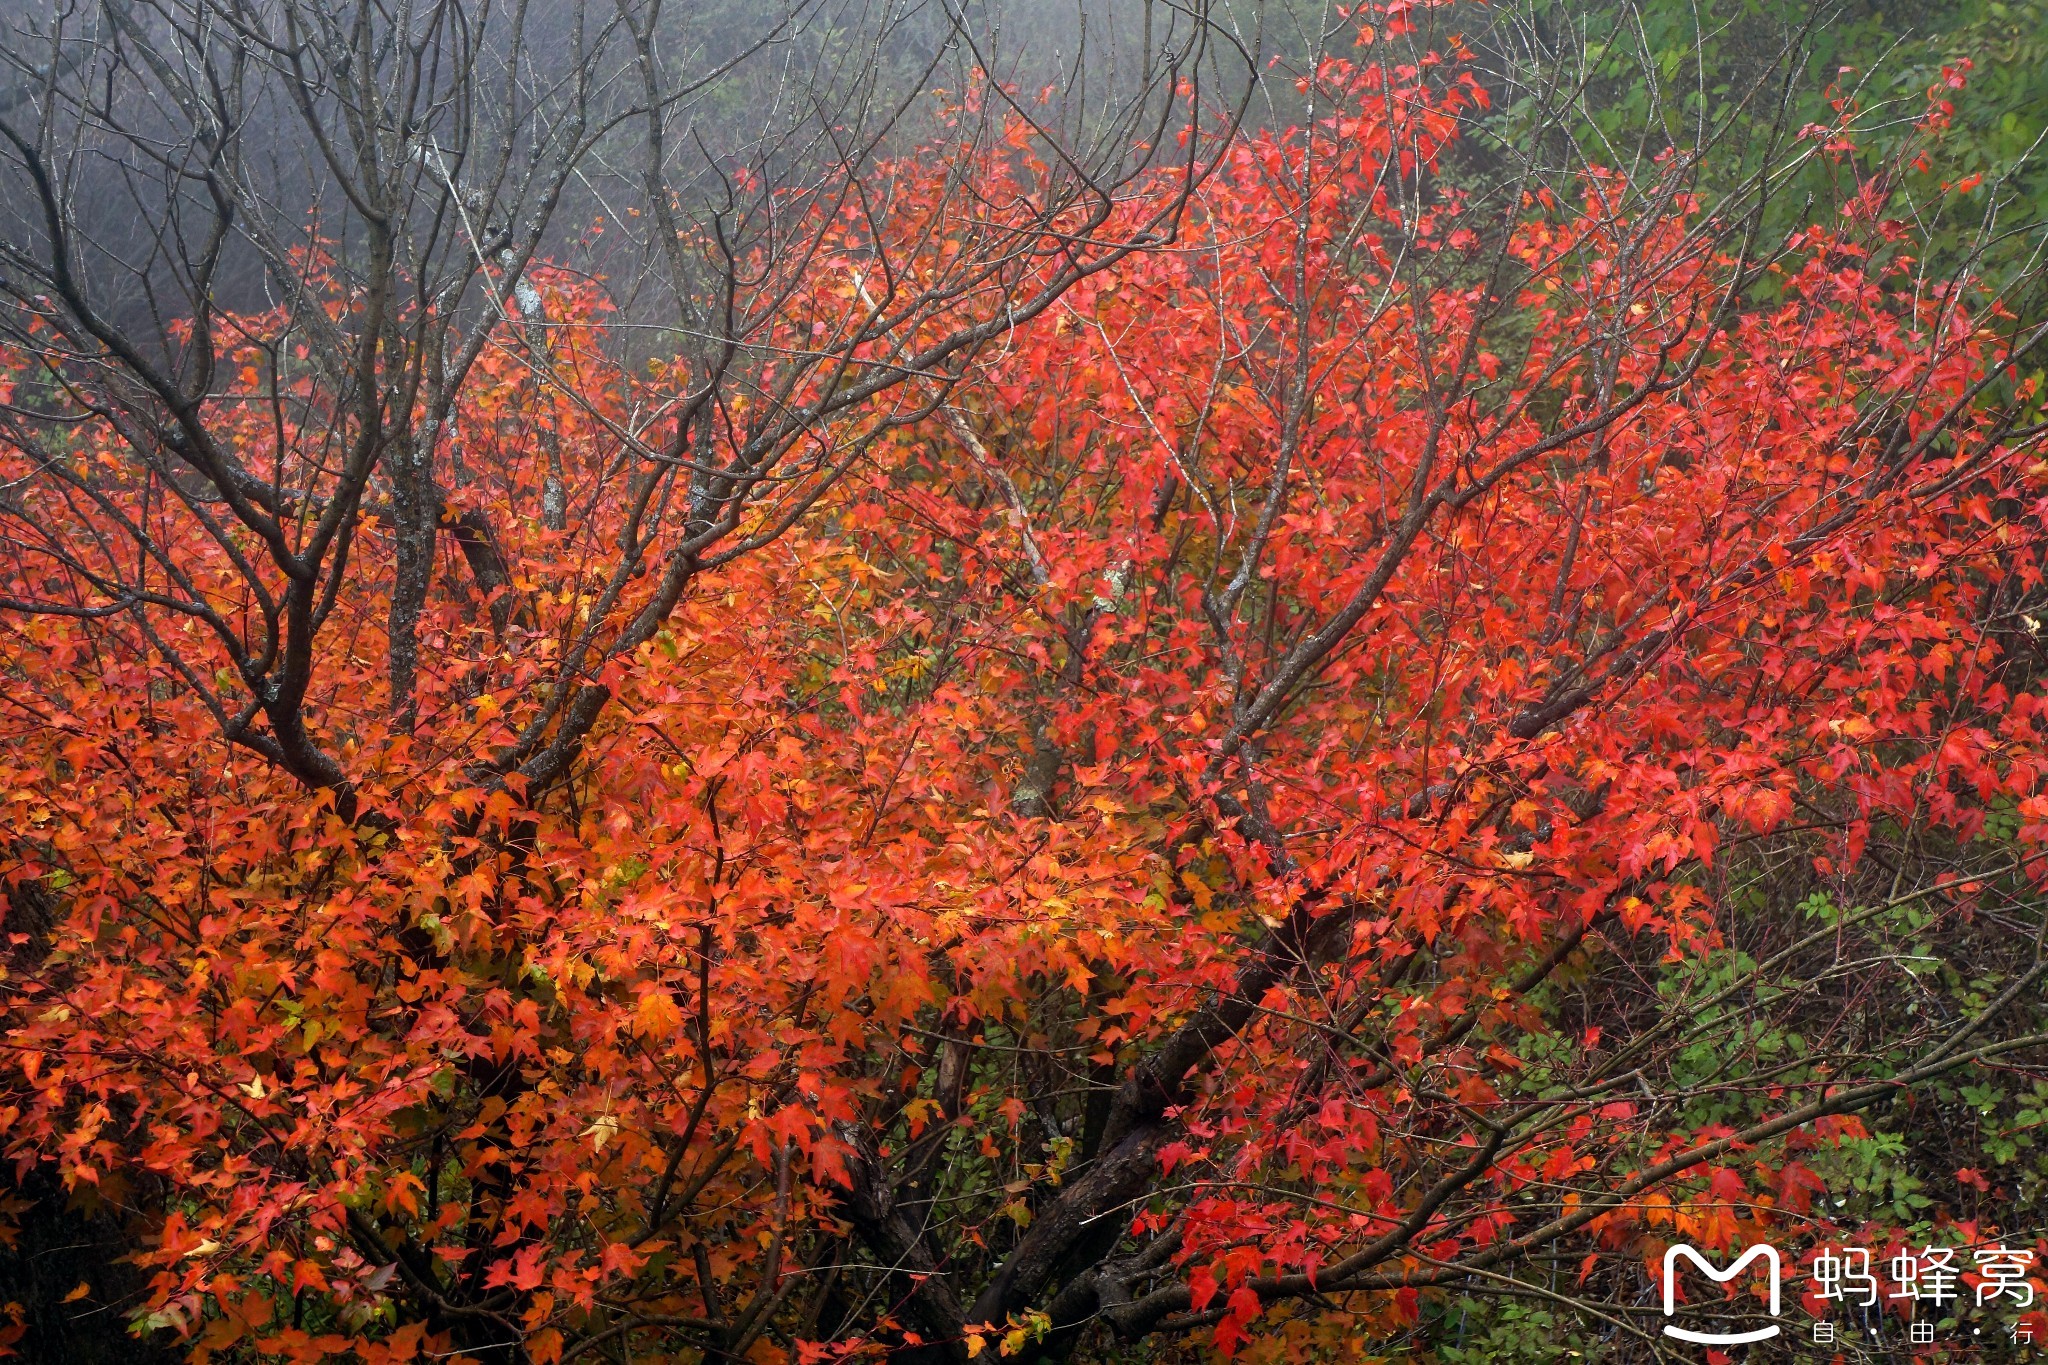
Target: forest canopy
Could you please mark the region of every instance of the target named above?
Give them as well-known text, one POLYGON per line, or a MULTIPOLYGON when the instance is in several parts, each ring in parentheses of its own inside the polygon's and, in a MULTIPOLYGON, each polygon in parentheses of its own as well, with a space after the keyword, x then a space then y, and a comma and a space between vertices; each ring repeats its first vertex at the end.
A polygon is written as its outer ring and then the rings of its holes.
POLYGON ((1454 0, 997 10, 798 3, 786 10, 323 0, 98 0, 10 17, 0 149, 0 1352, 31 1360, 659 1362, 1669 1359, 1672 1321, 1838 1349, 2019 1360, 2048 1338, 2048 532, 2045 20, 2034 0, 1941 12, 1454 0), (1772 1288, 1668 1284, 1680 1245, 1723 1263, 1771 1246, 1772 1288))

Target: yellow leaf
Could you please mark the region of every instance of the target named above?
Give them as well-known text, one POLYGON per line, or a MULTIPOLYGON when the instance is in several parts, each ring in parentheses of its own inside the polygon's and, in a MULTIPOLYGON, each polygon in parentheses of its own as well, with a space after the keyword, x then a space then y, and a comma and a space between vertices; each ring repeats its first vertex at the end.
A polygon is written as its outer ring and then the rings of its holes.
POLYGON ((592 1138, 595 1151, 601 1151, 609 1140, 616 1135, 618 1127, 617 1119, 609 1113, 601 1116, 585 1129, 582 1135, 592 1138))
POLYGON ((673 1032, 681 1020, 681 1013, 672 996, 665 990, 656 989, 645 993, 640 998, 636 1009, 633 1031, 643 1038, 665 1037, 673 1032))

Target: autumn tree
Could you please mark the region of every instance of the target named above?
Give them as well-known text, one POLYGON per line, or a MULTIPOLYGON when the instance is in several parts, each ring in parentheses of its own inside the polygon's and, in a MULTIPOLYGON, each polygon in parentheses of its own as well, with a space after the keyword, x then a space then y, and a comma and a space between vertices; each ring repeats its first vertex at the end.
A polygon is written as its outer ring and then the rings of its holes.
MULTIPOLYGON (((136 661, 146 717, 78 719, 172 748, 133 758, 167 775, 199 722, 231 750, 220 775, 258 807, 293 808, 350 850, 317 883, 347 864, 396 889, 419 873, 405 846, 458 879, 494 876, 531 852, 532 828, 484 836, 480 802, 535 801, 566 788, 621 673, 659 635, 695 580, 776 541, 883 435, 934 406, 909 376, 946 388, 983 345, 1037 316, 1075 282, 1168 235, 1214 153, 1206 79, 1243 55, 1195 13, 1149 27, 1124 63, 1142 78, 1084 109, 1021 103, 982 73, 1002 56, 964 19, 884 6, 735 12, 717 33, 660 6, 135 5, 115 3, 17 19, 1 121, 9 204, 0 280, 5 297, 8 581, 0 605, 30 638, 72 622, 78 645, 136 661), (584 256, 630 277, 634 324, 671 339, 649 390, 593 350, 606 301, 537 253, 576 246, 554 219, 564 201, 608 206, 624 211, 591 229, 632 246, 584 256), (474 748, 471 716, 503 684, 533 703, 488 751, 474 748), (816 280, 857 260, 866 284, 828 292, 816 280), (1126 185, 1154 171, 1137 212, 1118 214, 1126 185), (481 621, 495 657, 450 644, 481 621)), ((14 983, 71 959, 53 922, 86 905, 75 882, 20 862, 10 844, 10 928, 24 932, 14 983)), ((454 968, 436 913, 417 907, 349 971, 454 968)), ((59 680, 13 669, 8 699, 26 733, 45 733, 59 680)), ((498 1315, 452 1306, 433 1322, 495 1339, 498 1315)), ((505 1102, 514 1077, 492 1062, 464 1082, 505 1102)), ((241 931, 191 922, 188 946, 233 942, 241 931)), ((509 1196, 511 1169, 497 1163, 478 1188, 509 1196)), ((94 783, 66 759, 44 781, 94 783)), ((135 909, 157 894, 132 885, 116 894, 135 909)))
MULTIPOLYGON (((1262 50, 1225 20, 1150 32, 1147 95, 1060 120, 1046 94, 979 79, 973 35, 927 148, 902 155, 857 115, 884 103, 878 79, 832 85, 754 159, 678 184, 689 98, 646 10, 592 17, 561 81, 489 101, 467 84, 503 57, 465 12, 109 11, 103 48, 51 38, 38 102, 0 114, 34 220, 6 249, 12 325, 5 453, 9 965, 4 1141, 85 1198, 148 1206, 138 1324, 210 1359, 1106 1358, 1135 1340, 1298 1355, 1348 1339, 1428 1334, 1479 1299, 1569 1308, 1619 1357, 1648 1339, 1642 1286, 1664 1242, 2018 1235, 1983 1169, 1882 1141, 1955 1108, 2025 1104, 2043 1061, 2040 320, 2020 313, 2001 186, 1943 182, 1938 157, 1963 76, 1924 92, 1911 141, 1875 174, 1858 165, 1867 110, 1841 92, 1830 123, 1784 124, 1734 190, 1705 173, 1719 127, 1660 118, 1618 146, 1590 110, 1584 60, 1532 17, 1392 3, 1335 26, 1239 91, 1300 114, 1244 137, 1204 80, 1211 54, 1262 50), (151 338, 98 304, 65 188, 111 135, 164 177, 168 248, 137 271, 151 338), (649 249, 626 280, 538 260, 546 208, 628 149, 643 161, 630 211, 603 224, 649 249), (256 92, 297 111, 334 214, 243 229, 256 92), (172 158, 118 108, 117 61, 168 90, 192 141, 172 158), (231 240, 259 253, 275 297, 230 311, 208 285, 231 240), (1917 244, 1961 214, 1975 224, 1961 271, 1930 273, 1917 244), (1834 174, 1840 192, 1780 232, 1782 186, 1834 174), (1929 1190, 1917 1206, 1865 1198, 1879 1156, 1929 1190), (662 316, 677 353, 620 335, 662 316)), ((1753 127, 1791 106, 1777 78, 1748 92, 1753 127)), ((515 85, 565 59, 501 62, 515 85)))

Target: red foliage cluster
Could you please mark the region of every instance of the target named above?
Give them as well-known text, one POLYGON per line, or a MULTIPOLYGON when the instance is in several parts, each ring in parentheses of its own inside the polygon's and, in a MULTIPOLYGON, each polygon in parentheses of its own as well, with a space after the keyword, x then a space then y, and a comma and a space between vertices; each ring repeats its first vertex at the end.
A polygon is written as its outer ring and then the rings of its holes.
MULTIPOLYGON (((595 284, 537 270, 545 344, 508 317, 458 399, 445 544, 501 563, 502 582, 443 563, 410 707, 393 703, 386 643, 392 546, 369 505, 322 615, 305 714, 345 784, 294 774, 217 645, 266 609, 215 504, 138 472, 119 425, 82 408, 65 447, 0 448, 13 524, 0 595, 75 609, 4 614, 0 867, 11 896, 0 1142, 114 1202, 156 1201, 147 1325, 281 1359, 401 1360, 513 1338, 538 1363, 619 1338, 772 1354, 778 1338, 981 1351, 985 1338, 1062 1332, 1097 1312, 1133 1332, 1209 1323, 1228 1352, 1275 1301, 1371 1289, 1368 1325, 1413 1321, 1418 1293, 1555 1245, 1654 1256, 1663 1238, 1815 1237, 1809 1150, 1872 1101, 1855 1060, 1787 1076, 1764 1119, 1683 1125, 1656 1068, 1718 1004, 1751 998, 1741 973, 1661 1017, 1577 1017, 1549 979, 1599 953, 1649 971, 1725 948, 1736 914, 1720 871, 1740 849, 1806 826, 1821 879, 1866 874, 1874 827, 1971 842, 1995 813, 2030 884, 2048 826, 2041 682, 2030 670, 2048 467, 2008 423, 2031 399, 1996 299, 1919 289, 1880 223, 1848 221, 1759 254, 1686 190, 1683 165, 1526 198, 1503 230, 1422 181, 1485 94, 1450 49, 1417 65, 1327 63, 1323 122, 1241 141, 1197 195, 1176 239, 1075 284, 1047 314, 982 348, 960 382, 910 377, 818 441, 841 466, 799 507, 744 520, 640 644, 607 657, 578 643, 649 610, 663 577, 613 574, 644 518, 617 436, 686 401, 691 369, 612 363, 595 284), (567 668, 604 710, 561 778, 529 784, 493 758, 548 725, 567 668), (820 1279, 853 1247, 892 1290, 836 1322, 820 1279), (565 480, 566 526, 542 515, 549 477, 565 480)), ((279 470, 289 536, 315 523, 323 444, 344 416, 273 317, 242 317, 212 433, 252 470, 279 470)), ((881 288, 851 217, 778 304, 777 344, 814 345, 881 288)), ((890 220, 939 269, 952 226, 918 218, 923 173, 903 167, 890 220)), ((1903 1072, 2040 1045, 1989 1026, 1930 1044, 1903 1072)), ((1964 921, 1981 877, 1904 888, 1964 921)), ((773 385, 704 417, 733 446, 773 385)), ((66 367, 12 355, 12 402, 66 367)))

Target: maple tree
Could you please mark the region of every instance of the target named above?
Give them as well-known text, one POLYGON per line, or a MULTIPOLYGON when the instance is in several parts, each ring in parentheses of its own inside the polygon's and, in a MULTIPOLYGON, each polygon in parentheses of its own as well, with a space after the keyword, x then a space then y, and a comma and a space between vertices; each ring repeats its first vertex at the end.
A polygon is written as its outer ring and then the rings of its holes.
MULTIPOLYGON (((2039 324, 1973 273, 1923 280, 1904 203, 1939 173, 1846 174, 1841 202, 1786 242, 1759 227, 1783 165, 1856 167, 1853 103, 1730 198, 1705 202, 1688 154, 1551 170, 1544 141, 1485 189, 1447 172, 1495 106, 1450 8, 1392 4, 1301 78, 1305 125, 1186 144, 1112 195, 1075 178, 1001 86, 964 100, 928 155, 869 161, 804 194, 760 186, 751 240, 657 228, 724 263, 720 344, 639 364, 613 334, 604 282, 533 258, 454 249, 363 283, 339 238, 288 250, 298 292, 274 309, 184 319, 176 367, 128 350, 83 288, 13 294, 4 450, 6 1049, 0 1142, 89 1201, 149 1207, 139 1331, 172 1334, 198 1359, 975 1359, 1191 1335, 1221 1351, 1302 1351, 1318 1329, 1385 1338, 1497 1287, 1626 1313, 1530 1264, 1620 1284, 1674 1241, 1810 1245, 1907 1221, 1837 1201, 1882 1106, 2042 1065, 2042 567, 2039 324), (437 309, 423 263, 489 295, 481 323, 437 309)), ((1953 93, 1938 85, 1900 164, 1937 150, 1953 93)), ((1990 1207, 1940 1210, 1972 1240, 2006 1231, 1990 1207)), ((1563 104, 1523 114, 1552 139, 1571 127, 1563 104)))

